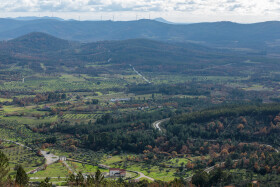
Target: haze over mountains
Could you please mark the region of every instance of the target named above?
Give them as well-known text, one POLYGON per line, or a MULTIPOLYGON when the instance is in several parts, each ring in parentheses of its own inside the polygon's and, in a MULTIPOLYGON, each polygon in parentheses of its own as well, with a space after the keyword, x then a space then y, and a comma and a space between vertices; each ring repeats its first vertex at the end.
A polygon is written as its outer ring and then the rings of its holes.
POLYGON ((1 42, 0 47, 2 55, 10 56, 12 60, 15 56, 17 60, 29 60, 38 57, 37 62, 44 61, 51 63, 62 61, 71 64, 71 61, 75 61, 76 64, 84 62, 90 62, 95 61, 98 59, 104 61, 108 60, 109 58, 113 58, 113 62, 119 62, 129 64, 145 64, 149 65, 162 64, 183 64, 187 62, 197 61, 197 62, 213 60, 218 61, 227 57, 228 53, 222 54, 214 49, 191 43, 169 43, 145 39, 131 39, 119 41, 104 41, 84 43, 70 41, 58 38, 45 33, 33 32, 8 41, 1 42))
POLYGON ((86 67, 88 64, 101 62, 112 65, 116 69, 121 69, 133 66, 140 70, 148 72, 164 72, 175 73, 200 74, 207 69, 207 74, 238 74, 240 68, 252 65, 245 62, 249 59, 254 62, 265 61, 269 67, 269 62, 275 63, 279 60, 275 58, 269 59, 263 54, 242 52, 242 53, 226 49, 218 49, 192 43, 184 43, 168 42, 145 39, 131 39, 116 41, 103 41, 83 43, 70 41, 52 36, 48 34, 38 32, 34 32, 8 41, 4 41, 0 42, 0 65, 10 67, 14 65, 23 67, 27 65, 36 72, 63 72, 65 67, 76 70, 74 72, 84 73, 89 72, 95 74, 104 70, 97 69, 92 67, 86 67), (237 68, 232 68, 233 65, 237 68))
POLYGON ((9 19, 0 19, 0 40, 8 40, 33 32, 43 32, 59 38, 76 41, 87 42, 110 40, 121 40, 141 38, 166 41, 185 42, 193 42, 216 47, 233 47, 238 48, 242 47, 258 49, 279 48, 280 44, 279 40, 280 38, 280 22, 275 21, 251 24, 241 24, 228 22, 201 23, 180 25, 163 23, 153 20, 125 21, 77 21, 73 20, 69 21, 62 21, 54 19, 45 19, 25 20, 25 21, 9 19))

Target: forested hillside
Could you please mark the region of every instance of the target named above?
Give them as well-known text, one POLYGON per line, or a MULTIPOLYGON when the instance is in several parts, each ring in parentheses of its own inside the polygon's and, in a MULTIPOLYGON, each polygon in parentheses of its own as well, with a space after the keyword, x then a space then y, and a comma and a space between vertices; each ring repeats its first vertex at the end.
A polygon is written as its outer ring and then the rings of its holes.
POLYGON ((168 24, 151 20, 144 20, 124 22, 102 21, 76 21, 72 20, 68 21, 64 21, 52 19, 39 19, 22 21, 9 19, 0 19, 0 26, 1 30, 0 35, 0 39, 8 40, 32 32, 44 32, 57 37, 69 40, 82 41, 86 42, 108 40, 120 40, 140 38, 152 39, 168 41, 175 41, 184 42, 189 41, 198 42, 203 44, 234 47, 245 47, 263 50, 267 47, 274 47, 280 37, 278 31, 280 26, 279 22, 268 22, 252 24, 241 24, 228 22, 201 23, 181 25, 168 24))
POLYGON ((100 61, 108 61, 110 58, 110 63, 129 65, 130 64, 150 68, 155 71, 158 67, 154 67, 161 65, 164 69, 164 71, 179 71, 183 69, 179 67, 179 65, 194 69, 216 65, 220 65, 246 59, 240 54, 227 50, 222 51, 194 44, 188 43, 184 44, 180 43, 168 43, 144 39, 133 39, 121 41, 106 41, 90 43, 81 43, 64 40, 42 33, 34 32, 9 41, 0 42, 1 53, 2 57, 7 59, 2 62, 9 65, 18 62, 25 64, 29 64, 31 68, 37 68, 37 72, 41 70, 38 64, 42 63, 52 69, 54 68, 61 70, 61 66, 65 65, 69 67, 78 66, 82 67, 88 63, 100 61), (56 63, 56 67, 52 66, 56 63))

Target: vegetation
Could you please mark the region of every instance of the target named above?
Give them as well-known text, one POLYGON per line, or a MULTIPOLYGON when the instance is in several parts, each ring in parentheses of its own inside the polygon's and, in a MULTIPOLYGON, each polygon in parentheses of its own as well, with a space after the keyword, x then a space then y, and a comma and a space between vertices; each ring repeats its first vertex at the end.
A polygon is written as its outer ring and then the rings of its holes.
POLYGON ((192 183, 198 186, 249 185, 254 179, 265 185, 274 185, 279 183, 280 165, 279 149, 280 145, 279 133, 280 127, 279 86, 279 72, 278 59, 267 56, 227 50, 222 53, 218 50, 194 44, 187 44, 136 39, 123 41, 107 41, 88 43, 71 42, 40 33, 32 33, 16 39, 0 43, 0 136, 1 140, 0 149, 7 157, 0 154, 1 183, 27 185, 29 181, 34 185, 47 186, 54 184, 65 185, 110 186, 186 186, 192 183), (121 168, 127 171, 126 177, 117 179, 108 177, 108 168, 121 168))
POLYGON ((28 184, 29 180, 29 179, 26 173, 21 165, 20 164, 17 168, 15 183, 20 186, 26 186, 28 184))
POLYGON ((0 184, 3 184, 4 181, 6 181, 9 171, 9 166, 8 159, 4 153, 2 152, 0 152, 0 184))

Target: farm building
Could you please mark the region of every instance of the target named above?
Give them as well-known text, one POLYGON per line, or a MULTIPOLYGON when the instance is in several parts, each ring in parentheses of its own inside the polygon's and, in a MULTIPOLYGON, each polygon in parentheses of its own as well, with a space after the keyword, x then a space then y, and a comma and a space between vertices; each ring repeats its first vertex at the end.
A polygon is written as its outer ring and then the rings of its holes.
POLYGON ((59 159, 61 161, 66 161, 68 159, 64 156, 60 156, 59 159))
POLYGON ((117 168, 110 168, 109 171, 109 176, 112 177, 125 177, 126 175, 126 170, 117 168))

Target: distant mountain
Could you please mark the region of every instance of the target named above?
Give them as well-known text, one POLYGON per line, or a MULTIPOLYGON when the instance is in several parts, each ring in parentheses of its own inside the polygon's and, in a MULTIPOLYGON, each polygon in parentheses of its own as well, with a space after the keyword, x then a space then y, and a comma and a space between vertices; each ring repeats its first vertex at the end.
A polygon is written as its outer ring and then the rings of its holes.
POLYGON ((165 19, 161 17, 158 18, 156 18, 152 20, 156 21, 167 24, 179 25, 183 25, 192 24, 190 23, 184 23, 172 22, 168 21, 165 19))
POLYGON ((153 20, 160 22, 168 24, 176 24, 172 22, 170 22, 168 21, 163 18, 159 17, 160 18, 156 18, 153 20))
POLYGON ((217 55, 221 58, 217 51, 201 46, 193 44, 183 45, 178 44, 174 43, 167 43, 145 39, 128 39, 130 40, 116 41, 109 41, 89 43, 82 45, 79 51, 76 55, 83 56, 84 59, 88 59, 90 62, 92 57, 95 58, 98 56, 108 58, 112 58, 114 62, 132 64, 150 65, 163 64, 183 64, 188 62, 197 61, 197 63, 201 61, 209 61, 213 59, 217 59, 217 55), (97 54, 92 56, 87 54, 97 54))
POLYGON ((28 58, 40 57, 49 58, 46 56, 57 56, 60 52, 65 50, 67 51, 73 47, 75 43, 74 42, 70 42, 66 40, 60 39, 47 34, 36 32, 35 32, 17 38, 15 39, 4 42, 0 42, 0 49, 1 53, 7 56, 9 56, 19 58, 19 57, 24 60, 26 60, 28 55, 28 58))
POLYGON ((51 17, 47 16, 41 17, 31 16, 29 17, 23 17, 9 18, 11 19, 23 21, 37 20, 40 19, 50 19, 55 20, 64 21, 64 19, 57 17, 51 17))
POLYGON ((229 22, 200 23, 183 25, 169 24, 164 23, 153 20, 123 21, 118 21, 114 22, 110 21, 64 21, 45 19, 22 21, 7 19, 0 19, 0 39, 5 40, 12 39, 31 32, 43 32, 54 36, 60 38, 85 42, 89 42, 107 40, 121 40, 141 38, 166 41, 189 42, 193 42, 211 46, 243 48, 248 47, 263 49, 267 48, 269 45, 274 46, 279 44, 280 34, 280 22, 267 22, 251 24, 241 24, 229 22))
POLYGON ((61 64, 71 67, 80 67, 80 72, 84 72, 88 69, 83 67, 86 64, 96 62, 106 62, 113 64, 119 64, 126 67, 130 64, 136 66, 140 66, 147 71, 159 71, 159 66, 166 71, 191 71, 192 68, 198 68, 235 62, 239 62, 248 58, 226 51, 222 52, 219 50, 191 43, 184 43, 164 42, 146 39, 131 39, 119 41, 103 41, 88 43, 71 42, 66 40, 57 38, 45 33, 35 32, 22 36, 12 40, 0 42, 0 63, 11 64, 20 62, 20 64, 29 64, 35 69, 41 70, 40 62, 52 69, 58 69, 55 71, 61 71, 61 64), (110 63, 107 59, 111 59, 110 63))
POLYGON ((71 45, 69 41, 57 38, 50 35, 44 33, 34 32, 29 34, 28 34, 9 41, 7 42, 10 46, 14 46, 13 50, 19 50, 26 51, 24 50, 35 51, 44 51, 44 52, 61 50, 66 49, 68 49, 71 45))

